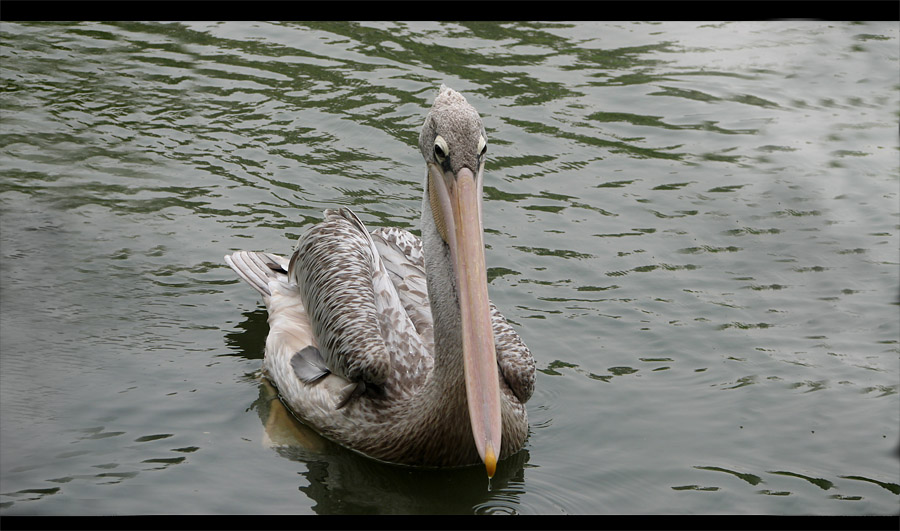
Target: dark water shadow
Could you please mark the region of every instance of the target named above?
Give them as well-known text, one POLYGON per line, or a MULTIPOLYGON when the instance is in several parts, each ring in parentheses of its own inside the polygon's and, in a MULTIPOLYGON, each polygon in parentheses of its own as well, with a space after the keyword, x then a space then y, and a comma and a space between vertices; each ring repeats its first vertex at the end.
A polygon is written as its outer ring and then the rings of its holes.
POLYGON ((265 343, 269 331, 267 322, 268 318, 267 310, 260 307, 255 310, 243 313, 244 320, 235 325, 235 330, 225 334, 225 342, 231 351, 223 356, 233 356, 251 360, 262 360, 264 356, 265 343))

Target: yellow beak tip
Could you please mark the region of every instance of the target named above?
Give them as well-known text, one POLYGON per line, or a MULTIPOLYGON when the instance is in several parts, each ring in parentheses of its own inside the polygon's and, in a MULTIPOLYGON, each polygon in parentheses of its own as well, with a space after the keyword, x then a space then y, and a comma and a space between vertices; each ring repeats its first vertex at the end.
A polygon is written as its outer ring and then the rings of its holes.
POLYGON ((496 471, 497 460, 491 444, 488 444, 485 453, 484 461, 487 473, 488 478, 492 478, 496 471))

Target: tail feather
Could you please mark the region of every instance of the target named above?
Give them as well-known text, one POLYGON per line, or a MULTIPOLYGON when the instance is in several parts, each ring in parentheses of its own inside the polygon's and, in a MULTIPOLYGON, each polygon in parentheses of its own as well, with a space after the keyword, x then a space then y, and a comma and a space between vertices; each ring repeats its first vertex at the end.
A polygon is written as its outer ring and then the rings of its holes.
POLYGON ((288 261, 283 257, 269 253, 246 251, 240 251, 224 256, 225 262, 244 280, 264 297, 271 296, 271 291, 268 284, 273 281, 279 281, 287 283, 287 269, 288 261))

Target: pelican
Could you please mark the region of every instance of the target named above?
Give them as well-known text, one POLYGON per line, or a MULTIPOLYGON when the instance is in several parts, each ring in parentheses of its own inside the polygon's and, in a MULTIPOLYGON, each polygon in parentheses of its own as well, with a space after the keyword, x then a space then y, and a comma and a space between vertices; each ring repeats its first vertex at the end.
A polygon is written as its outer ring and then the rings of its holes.
POLYGON ((294 414, 324 436, 356 452, 382 461, 418 466, 443 467, 484 464, 488 477, 493 477, 498 462, 523 447, 528 426, 525 404, 534 389, 535 365, 530 351, 488 297, 482 222, 482 193, 488 139, 480 116, 461 94, 442 85, 422 128, 418 145, 427 165, 422 206, 421 239, 400 228, 378 228, 370 233, 350 209, 326 210, 323 219, 300 237, 290 259, 264 252, 239 251, 225 257, 226 264, 260 293, 268 311, 269 332, 265 346, 264 373, 276 386, 282 400, 294 414))

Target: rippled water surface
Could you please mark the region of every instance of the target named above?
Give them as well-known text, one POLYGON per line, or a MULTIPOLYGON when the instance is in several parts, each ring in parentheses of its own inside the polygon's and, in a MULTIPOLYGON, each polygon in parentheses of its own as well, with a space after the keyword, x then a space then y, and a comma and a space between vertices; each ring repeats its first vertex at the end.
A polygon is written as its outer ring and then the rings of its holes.
POLYGON ((27 24, 0 24, 0 380, 0 514, 311 513, 662 513, 895 514, 900 506, 900 373, 898 123, 900 76, 897 23, 464 23, 93 23, 27 24), (376 463, 322 439, 291 418, 259 373, 268 323, 258 296, 225 266, 221 256, 238 248, 288 253, 297 237, 329 207, 351 206, 369 226, 418 227, 424 165, 415 146, 422 121, 441 82, 463 92, 484 118, 490 143, 484 207, 491 296, 532 348, 538 368, 536 392, 528 404, 531 426, 526 449, 502 463, 489 488, 482 469, 421 470, 376 463))

